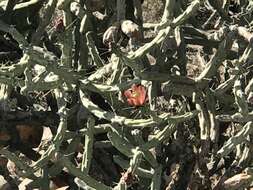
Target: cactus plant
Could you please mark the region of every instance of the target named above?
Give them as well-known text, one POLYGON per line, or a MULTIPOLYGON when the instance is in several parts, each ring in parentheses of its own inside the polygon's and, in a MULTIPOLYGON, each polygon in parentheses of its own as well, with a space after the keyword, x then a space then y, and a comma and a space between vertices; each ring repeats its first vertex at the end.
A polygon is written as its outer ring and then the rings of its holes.
POLYGON ((82 0, 33 0, 17 1, 5 0, 0 2, 0 140, 0 171, 6 183, 14 189, 18 189, 24 186, 28 189, 55 189, 59 188, 108 190, 145 189, 159 190, 164 189, 246 189, 252 187, 252 173, 253 153, 252 144, 253 94, 252 23, 248 23, 253 19, 252 1, 163 0, 163 12, 160 16, 160 22, 153 22, 144 17, 146 7, 154 5, 156 1, 144 0, 119 0, 115 1, 95 0, 86 1, 82 0))

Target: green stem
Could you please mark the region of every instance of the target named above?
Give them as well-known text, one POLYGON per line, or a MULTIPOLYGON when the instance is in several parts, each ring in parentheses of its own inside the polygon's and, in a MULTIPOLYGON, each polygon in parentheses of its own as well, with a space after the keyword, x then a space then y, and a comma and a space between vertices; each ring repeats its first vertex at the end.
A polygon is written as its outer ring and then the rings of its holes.
POLYGON ((93 151, 93 147, 94 139, 93 130, 95 123, 95 119, 92 117, 88 119, 87 126, 87 134, 85 136, 85 151, 83 153, 83 157, 81 167, 81 171, 82 171, 88 174, 89 173, 92 157, 93 151))

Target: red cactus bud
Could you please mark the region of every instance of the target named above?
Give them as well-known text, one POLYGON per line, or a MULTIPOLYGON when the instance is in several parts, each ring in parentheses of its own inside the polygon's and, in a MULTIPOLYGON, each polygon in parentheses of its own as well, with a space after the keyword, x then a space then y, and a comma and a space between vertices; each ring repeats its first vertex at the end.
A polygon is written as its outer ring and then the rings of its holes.
POLYGON ((125 172, 120 174, 122 174, 121 180, 127 184, 128 186, 132 184, 136 181, 136 177, 134 176, 132 172, 128 171, 125 172))
POLYGON ((58 32, 63 32, 65 28, 64 25, 63 19, 61 18, 57 20, 55 24, 55 30, 58 32))
POLYGON ((132 106, 140 106, 144 105, 147 99, 147 91, 145 87, 141 85, 139 85, 133 84, 132 87, 124 92, 124 95, 127 99, 128 104, 132 106))

